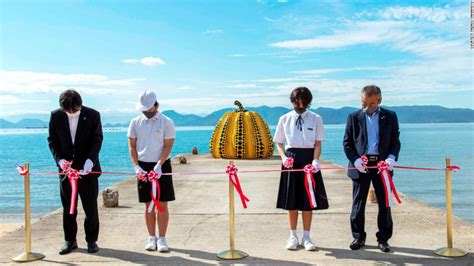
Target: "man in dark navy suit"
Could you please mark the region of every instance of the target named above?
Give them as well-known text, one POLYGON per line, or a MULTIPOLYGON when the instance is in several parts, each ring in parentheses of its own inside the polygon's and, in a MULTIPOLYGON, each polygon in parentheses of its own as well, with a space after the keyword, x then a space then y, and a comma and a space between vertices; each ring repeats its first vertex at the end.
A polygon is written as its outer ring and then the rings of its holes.
POLYGON ((390 207, 386 207, 385 195, 385 191, 382 179, 378 173, 378 169, 366 168, 368 166, 376 166, 379 161, 385 161, 388 165, 393 177, 393 168, 397 161, 401 145, 399 139, 399 126, 397 117, 395 112, 386 109, 379 106, 382 100, 382 96, 380 88, 374 85, 370 85, 363 88, 361 92, 362 109, 352 113, 348 117, 343 141, 344 151, 349 161, 349 167, 354 167, 357 169, 349 169, 347 174, 353 180, 353 201, 350 219, 352 234, 354 239, 350 246, 351 250, 357 250, 364 246, 366 237, 365 227, 365 209, 370 183, 372 182, 378 202, 378 219, 377 217, 378 231, 376 234, 378 244, 378 248, 384 252, 390 252, 390 247, 387 241, 391 238, 393 230, 393 225, 390 207), (361 158, 364 154, 368 157, 368 163, 361 158))
MULTIPOLYGON (((101 174, 90 174, 91 171, 96 172, 100 172, 99 154, 101 147, 103 138, 100 114, 95 110, 82 105, 82 100, 80 94, 74 90, 67 90, 61 93, 59 101, 61 108, 52 111, 49 124, 49 132, 48 141, 49 147, 60 172, 63 170, 67 170, 66 161, 73 161, 71 168, 80 170, 81 177, 78 181, 78 193, 81 198, 82 204, 86 217, 84 223, 88 253, 96 253, 99 249, 96 243, 99 232, 99 218, 97 205, 98 189, 98 178, 101 174)), ((63 227, 65 238, 65 243, 60 249, 59 254, 63 255, 68 253, 77 248, 76 233, 77 235, 77 211, 72 215, 70 214, 71 192, 71 185, 65 176, 60 174, 60 193, 63 210, 63 227)))

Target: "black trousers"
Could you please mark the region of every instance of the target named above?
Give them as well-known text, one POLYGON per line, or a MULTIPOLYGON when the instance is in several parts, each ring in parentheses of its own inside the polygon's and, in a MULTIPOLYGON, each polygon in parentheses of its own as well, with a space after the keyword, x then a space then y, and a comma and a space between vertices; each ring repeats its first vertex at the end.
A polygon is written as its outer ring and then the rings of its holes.
MULTIPOLYGON (((98 186, 98 177, 94 176, 82 176, 82 178, 78 180, 78 198, 80 197, 85 214, 84 227, 87 242, 97 242, 99 231, 99 218, 97 200, 99 187, 98 186)), ((71 193, 72 191, 71 186, 67 178, 60 182, 60 193, 63 210, 63 226, 65 241, 72 241, 76 240, 77 228, 77 224, 76 220, 78 208, 76 199, 76 211, 74 215, 70 214, 71 193)))
POLYGON ((365 210, 368 193, 370 187, 370 183, 372 182, 377 199, 378 207, 378 218, 377 216, 378 231, 376 234, 377 241, 381 241, 383 242, 387 241, 391 238, 393 231, 393 224, 390 207, 386 207, 385 198, 385 193, 382 180, 376 169, 369 169, 368 174, 359 173, 359 179, 353 179, 353 198, 352 209, 350 218, 352 234, 354 238, 362 239, 366 240, 365 223, 365 210))

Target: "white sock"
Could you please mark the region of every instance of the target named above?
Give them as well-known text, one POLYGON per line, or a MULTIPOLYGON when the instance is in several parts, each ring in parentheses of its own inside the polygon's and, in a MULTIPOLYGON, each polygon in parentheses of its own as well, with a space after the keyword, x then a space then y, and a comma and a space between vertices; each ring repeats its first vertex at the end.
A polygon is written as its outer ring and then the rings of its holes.
POLYGON ((290 230, 290 236, 296 237, 297 239, 297 234, 296 230, 290 230))
POLYGON ((308 231, 304 230, 303 233, 303 238, 310 238, 310 231, 308 231))

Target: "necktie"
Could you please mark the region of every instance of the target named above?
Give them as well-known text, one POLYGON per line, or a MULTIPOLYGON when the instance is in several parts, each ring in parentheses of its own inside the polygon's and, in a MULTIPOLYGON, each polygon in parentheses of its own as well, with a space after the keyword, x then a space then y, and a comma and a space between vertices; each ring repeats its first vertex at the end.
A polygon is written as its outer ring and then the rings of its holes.
POLYGON ((299 115, 296 121, 296 125, 299 130, 300 130, 301 132, 303 127, 304 121, 301 115, 299 115))

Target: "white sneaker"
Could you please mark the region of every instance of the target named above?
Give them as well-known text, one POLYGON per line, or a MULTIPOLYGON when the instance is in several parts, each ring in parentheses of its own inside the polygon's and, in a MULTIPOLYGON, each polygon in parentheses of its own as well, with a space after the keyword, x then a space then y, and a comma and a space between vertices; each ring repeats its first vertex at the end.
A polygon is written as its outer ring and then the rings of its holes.
POLYGON ((169 248, 166 241, 165 237, 159 237, 157 241, 157 248, 159 252, 168 252, 169 250, 169 248))
POLYGON ((290 237, 287 242, 286 249, 289 250, 296 250, 299 244, 298 238, 293 236, 290 236, 290 237))
POLYGON ((157 241, 156 236, 150 236, 145 247, 146 250, 149 251, 156 251, 157 249, 157 241))
POLYGON ((307 237, 309 238, 303 238, 301 244, 305 249, 305 250, 309 251, 313 251, 316 250, 316 246, 314 242, 311 238, 307 237))

